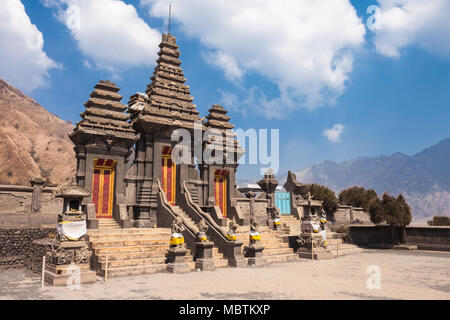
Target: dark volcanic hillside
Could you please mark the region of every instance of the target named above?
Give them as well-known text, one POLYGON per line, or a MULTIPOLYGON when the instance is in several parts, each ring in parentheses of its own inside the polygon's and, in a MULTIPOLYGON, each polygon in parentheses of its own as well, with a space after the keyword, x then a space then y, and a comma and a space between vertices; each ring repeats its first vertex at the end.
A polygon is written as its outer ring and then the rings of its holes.
POLYGON ((422 220, 436 214, 450 215, 450 139, 446 139, 431 147, 413 156, 397 153, 390 156, 382 156, 370 158, 360 158, 342 163, 326 162, 311 167, 296 173, 298 180, 305 183, 310 182, 315 182, 326 185, 338 192, 350 186, 356 185, 374 189, 379 194, 388 191, 393 194, 403 193, 412 206, 415 221, 422 220))
POLYGON ((72 144, 67 135, 73 128, 71 124, 60 119, 43 108, 35 101, 17 89, 0 79, 0 184, 14 184, 29 185, 29 179, 38 176, 49 178, 53 183, 60 184, 65 182, 74 175, 76 162, 72 144))

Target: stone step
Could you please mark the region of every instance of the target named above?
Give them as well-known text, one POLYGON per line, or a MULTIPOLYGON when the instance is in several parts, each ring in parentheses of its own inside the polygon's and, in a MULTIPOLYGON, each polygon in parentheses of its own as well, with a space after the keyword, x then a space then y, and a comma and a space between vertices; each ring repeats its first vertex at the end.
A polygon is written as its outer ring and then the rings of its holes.
POLYGON ((339 250, 344 249, 355 248, 359 248, 358 246, 351 244, 340 244, 338 245, 334 243, 329 243, 328 242, 327 247, 331 249, 336 250, 337 247, 339 247, 339 250))
POLYGON ((364 249, 360 248, 347 248, 349 249, 340 250, 339 248, 339 252, 331 250, 331 251, 335 257, 340 256, 342 256, 354 254, 358 254, 364 252, 364 249))
POLYGON ((214 259, 214 264, 215 268, 219 268, 228 267, 228 260, 226 259, 214 259))
MULTIPOLYGON (((283 239, 279 238, 267 238, 261 237, 260 243, 264 244, 271 243, 284 243, 283 239)), ((249 237, 238 237, 237 240, 239 241, 243 241, 244 243, 248 243, 249 241, 249 237)))
POLYGON ((170 246, 166 243, 162 244, 160 244, 148 246, 129 246, 107 247, 94 248, 94 255, 119 254, 131 253, 148 252, 162 250, 167 250, 170 246))
MULTIPOLYGON (((167 265, 164 263, 160 264, 147 265, 135 266, 130 266, 120 267, 108 269, 108 277, 112 277, 127 276, 133 275, 148 274, 162 272, 166 271, 167 265)), ((105 270, 100 270, 97 274, 103 277, 105 276, 105 270)))
POLYGON ((282 242, 278 243, 279 242, 275 243, 268 243, 264 244, 264 248, 266 249, 270 249, 285 248, 289 248, 289 244, 287 243, 282 242))
MULTIPOLYGON (((161 264, 165 263, 167 257, 163 256, 158 256, 156 257, 140 259, 132 259, 116 260, 108 261, 108 269, 110 268, 112 269, 117 267, 134 266, 152 265, 157 264, 161 264)), ((99 262, 101 271, 106 269, 106 261, 102 261, 104 262, 99 262)))
POLYGON ((143 239, 137 240, 130 239, 126 240, 121 240, 113 241, 115 240, 97 241, 90 241, 92 245, 93 248, 113 247, 124 246, 137 246, 146 245, 165 244, 169 245, 169 243, 168 239, 163 240, 147 239, 143 239))
POLYGON ((170 235, 164 234, 153 234, 155 235, 149 234, 105 234, 101 235, 89 235, 89 241, 91 242, 95 242, 113 240, 119 241, 120 240, 148 240, 146 239, 160 240, 168 242, 170 241, 170 235))
POLYGON ((109 253, 97 254, 96 256, 99 262, 106 262, 106 258, 108 257, 108 261, 130 260, 137 259, 145 259, 150 258, 165 257, 165 256, 167 252, 167 247, 165 250, 143 251, 131 252, 113 253, 109 253))
POLYGON ((274 248, 266 249, 266 247, 263 251, 263 255, 266 256, 274 255, 287 254, 293 253, 293 249, 288 247, 289 248, 274 248))
POLYGON ((295 261, 298 260, 298 255, 294 253, 288 253, 290 254, 271 255, 268 256, 264 255, 264 257, 268 263, 281 262, 295 261))
POLYGON ((122 229, 110 231, 105 230, 91 229, 87 231, 88 236, 89 235, 108 234, 161 234, 169 235, 170 237, 171 232, 170 228, 131 228, 129 229, 122 229))

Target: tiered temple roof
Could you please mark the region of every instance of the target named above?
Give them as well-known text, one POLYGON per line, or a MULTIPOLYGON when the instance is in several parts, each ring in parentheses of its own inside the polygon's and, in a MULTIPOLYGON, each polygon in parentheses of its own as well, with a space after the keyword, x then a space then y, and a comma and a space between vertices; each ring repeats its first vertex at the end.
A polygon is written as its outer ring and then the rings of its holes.
POLYGON ((145 97, 141 94, 137 94, 131 97, 129 104, 132 122, 141 121, 163 126, 172 126, 188 128, 193 128, 195 120, 200 121, 199 113, 195 105, 191 102, 195 99, 190 95, 190 90, 186 83, 181 65, 179 48, 176 44, 176 38, 169 34, 163 34, 160 50, 158 54, 157 65, 151 78, 152 82, 148 86, 146 92, 147 96, 145 97))
MULTIPOLYGON (((219 130, 222 134, 223 138, 224 152, 228 154, 235 153, 234 160, 235 162, 242 156, 244 152, 236 139, 236 135, 234 131, 231 130, 235 127, 229 123, 230 117, 226 115, 228 112, 220 105, 216 104, 209 109, 209 113, 206 117, 207 120, 204 125, 206 130, 211 129, 219 130)), ((219 144, 218 140, 214 139, 209 140, 211 141, 206 141, 206 145, 211 144, 219 144)))
POLYGON ((82 120, 77 123, 76 127, 70 136, 74 141, 81 139, 81 136, 96 135, 113 136, 117 138, 129 140, 137 140, 137 135, 129 121, 129 116, 125 113, 126 107, 121 102, 122 96, 117 92, 121 89, 116 87, 114 82, 101 80, 95 87, 94 90, 90 95, 90 99, 85 103, 86 110, 80 114, 82 120))

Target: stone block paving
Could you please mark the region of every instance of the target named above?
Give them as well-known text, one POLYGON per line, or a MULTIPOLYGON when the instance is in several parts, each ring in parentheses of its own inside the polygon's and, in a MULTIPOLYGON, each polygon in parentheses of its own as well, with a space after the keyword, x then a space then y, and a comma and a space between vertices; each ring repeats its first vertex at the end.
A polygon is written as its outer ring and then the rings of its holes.
POLYGON ((331 260, 313 261, 303 260, 292 262, 270 264, 261 268, 223 268, 207 272, 193 272, 185 274, 174 274, 164 273, 114 278, 110 278, 106 283, 99 277, 96 284, 82 285, 78 290, 65 287, 40 287, 40 275, 24 270, 9 270, 0 272, 0 299, 216 299, 333 299, 450 299, 450 253, 420 251, 408 252, 372 250, 359 254, 346 256, 331 260), (378 266, 381 273, 380 289, 368 289, 366 283, 369 276, 367 268, 373 265, 378 266))

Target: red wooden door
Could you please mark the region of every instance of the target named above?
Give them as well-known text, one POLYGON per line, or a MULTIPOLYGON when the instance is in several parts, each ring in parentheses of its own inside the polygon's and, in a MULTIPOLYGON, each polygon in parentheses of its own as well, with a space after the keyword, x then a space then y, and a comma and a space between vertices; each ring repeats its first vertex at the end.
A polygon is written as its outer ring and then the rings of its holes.
POLYGON ((215 203, 220 209, 224 218, 228 217, 227 216, 227 179, 228 171, 224 170, 216 170, 215 173, 214 177, 215 193, 215 203))
POLYGON ((162 154, 161 178, 162 188, 166 195, 167 200, 171 205, 175 205, 175 199, 176 167, 175 163, 171 160, 171 155, 172 147, 163 147, 162 154))

